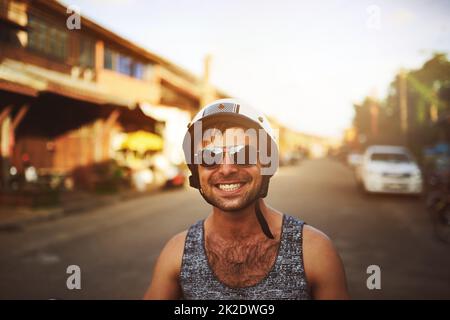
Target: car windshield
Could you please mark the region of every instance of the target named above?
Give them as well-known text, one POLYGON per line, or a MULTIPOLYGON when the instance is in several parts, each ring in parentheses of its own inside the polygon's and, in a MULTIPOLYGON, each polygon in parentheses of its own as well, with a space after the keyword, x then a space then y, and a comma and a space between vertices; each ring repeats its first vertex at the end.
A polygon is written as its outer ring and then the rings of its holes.
POLYGON ((407 163, 411 162, 411 161, 410 157, 406 154, 400 153, 375 153, 371 155, 371 160, 374 161, 384 162, 403 163, 407 163))

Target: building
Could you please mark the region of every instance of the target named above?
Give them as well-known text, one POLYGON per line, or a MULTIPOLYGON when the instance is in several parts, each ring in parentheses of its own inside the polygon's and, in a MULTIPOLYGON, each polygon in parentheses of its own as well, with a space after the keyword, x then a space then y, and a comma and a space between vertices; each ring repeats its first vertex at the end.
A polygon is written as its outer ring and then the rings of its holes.
POLYGON ((337 147, 340 142, 336 139, 329 138, 316 135, 308 134, 292 129, 283 124, 273 117, 268 117, 276 133, 278 141, 280 157, 280 165, 288 164, 300 159, 307 157, 319 158, 324 157, 329 149, 337 147))
MULTIPOLYGON (((114 151, 111 147, 113 136, 120 132, 132 132, 141 130, 166 136, 164 116, 158 118, 155 112, 147 111, 152 109, 171 108, 171 127, 175 127, 173 112, 178 110, 183 114, 193 115, 204 101, 227 97, 208 83, 208 70, 203 77, 198 77, 165 59, 146 50, 70 10, 55 0, 0 0, 0 152, 1 169, 0 180, 3 188, 8 188, 11 175, 23 173, 28 166, 34 167, 39 175, 52 174, 68 175, 76 169, 83 168, 90 169, 93 165, 105 162, 114 157, 114 151), (142 106, 148 109, 144 114, 142 106)), ((185 121, 182 116, 180 125, 186 127, 185 121)))

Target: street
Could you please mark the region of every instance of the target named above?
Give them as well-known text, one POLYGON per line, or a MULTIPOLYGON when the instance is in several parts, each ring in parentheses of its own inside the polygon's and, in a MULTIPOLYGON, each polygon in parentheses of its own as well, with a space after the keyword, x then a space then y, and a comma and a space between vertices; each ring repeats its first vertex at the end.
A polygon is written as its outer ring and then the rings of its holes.
MULTIPOLYGON (((208 214, 210 209, 195 189, 171 190, 50 221, 37 223, 21 229, 0 232, 0 299, 140 299, 149 285, 153 265, 163 245, 169 238, 208 214), (66 286, 68 265, 78 265, 81 269, 81 290, 68 290, 66 286)), ((343 260, 348 280, 351 297, 355 299, 427 299, 450 298, 450 245, 440 242, 433 233, 433 226, 420 198, 385 195, 366 195, 357 190, 351 170, 340 163, 326 159, 306 160, 298 166, 283 167, 272 180, 267 201, 269 205, 287 214, 299 217, 327 234, 334 242, 343 260), (381 269, 381 290, 369 290, 366 285, 367 269, 371 265, 378 265, 381 269)))

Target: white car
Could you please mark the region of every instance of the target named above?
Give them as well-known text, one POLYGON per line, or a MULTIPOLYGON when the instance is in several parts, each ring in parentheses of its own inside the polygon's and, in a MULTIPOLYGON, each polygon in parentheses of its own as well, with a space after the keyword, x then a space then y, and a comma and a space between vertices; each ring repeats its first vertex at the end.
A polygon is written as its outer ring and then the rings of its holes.
POLYGON ((420 194, 422 191, 423 183, 421 170, 412 156, 406 148, 398 146, 389 146, 378 145, 368 147, 363 156, 361 164, 356 170, 356 177, 359 183, 366 192, 395 193, 420 194))

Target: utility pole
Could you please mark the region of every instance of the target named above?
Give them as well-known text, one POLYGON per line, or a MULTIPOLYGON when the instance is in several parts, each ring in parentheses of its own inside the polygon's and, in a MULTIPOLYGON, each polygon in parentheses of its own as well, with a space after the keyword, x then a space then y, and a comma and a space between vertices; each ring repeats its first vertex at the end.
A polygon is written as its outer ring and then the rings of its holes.
POLYGON ((370 122, 371 136, 376 140, 378 139, 379 131, 379 108, 376 90, 376 88, 373 88, 369 98, 369 102, 370 122))
POLYGON ((377 103, 375 101, 371 101, 370 109, 371 123, 371 133, 374 139, 378 138, 378 119, 379 111, 377 103))
POLYGON ((408 130, 408 112, 407 97, 407 93, 406 74, 404 69, 401 69, 398 78, 399 101, 400 117, 400 126, 403 134, 407 134, 408 130))
POLYGON ((207 54, 204 59, 204 64, 203 75, 201 92, 200 107, 202 107, 216 98, 214 96, 215 94, 211 85, 210 84, 210 76, 211 62, 212 58, 211 54, 207 54))
POLYGON ((430 119, 433 123, 437 122, 437 121, 439 117, 438 105, 439 101, 438 94, 440 87, 440 83, 436 79, 433 83, 431 91, 431 96, 432 96, 429 113, 430 119))

